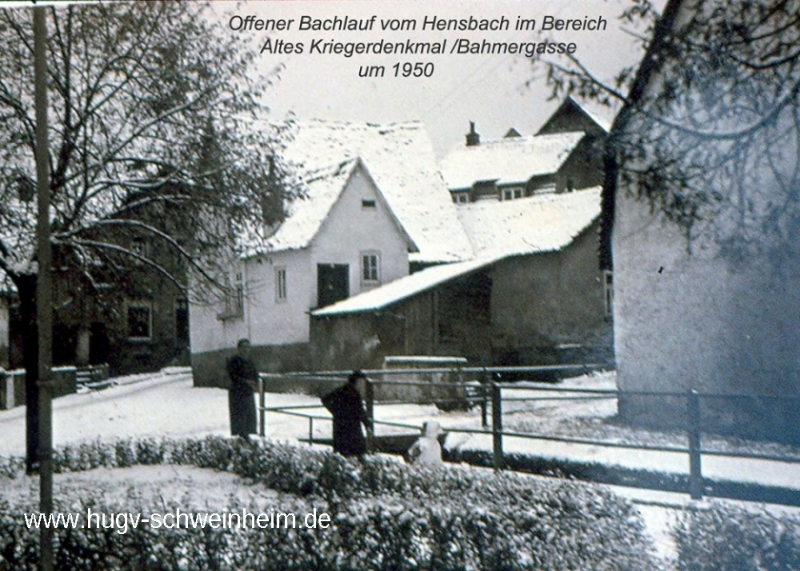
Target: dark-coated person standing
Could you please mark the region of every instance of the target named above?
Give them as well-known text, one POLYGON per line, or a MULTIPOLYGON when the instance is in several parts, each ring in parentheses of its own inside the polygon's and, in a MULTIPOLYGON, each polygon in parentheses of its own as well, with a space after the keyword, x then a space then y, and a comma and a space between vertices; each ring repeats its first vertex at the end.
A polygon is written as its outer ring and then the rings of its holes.
POLYGON ((230 386, 228 394, 231 435, 246 438, 250 434, 255 434, 257 430, 256 411, 254 395, 258 385, 258 373, 256 367, 249 358, 250 348, 250 343, 248 339, 240 339, 237 345, 237 353, 227 360, 226 367, 230 382, 230 386))
POLYGON ((366 376, 356 369, 348 378, 347 383, 331 392, 322 399, 323 405, 331 412, 333 419, 333 450, 344 456, 360 456, 366 453, 367 449, 365 436, 361 425, 368 429, 368 419, 357 384, 359 380, 366 380, 366 376))

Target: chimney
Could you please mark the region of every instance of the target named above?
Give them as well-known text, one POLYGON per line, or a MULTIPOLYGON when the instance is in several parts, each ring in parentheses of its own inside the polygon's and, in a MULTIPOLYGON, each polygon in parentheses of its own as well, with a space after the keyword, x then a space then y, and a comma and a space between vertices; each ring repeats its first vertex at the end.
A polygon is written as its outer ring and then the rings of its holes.
POLYGON ((480 143, 480 136, 475 130, 475 122, 470 120, 470 132, 466 136, 466 146, 478 146, 480 143))

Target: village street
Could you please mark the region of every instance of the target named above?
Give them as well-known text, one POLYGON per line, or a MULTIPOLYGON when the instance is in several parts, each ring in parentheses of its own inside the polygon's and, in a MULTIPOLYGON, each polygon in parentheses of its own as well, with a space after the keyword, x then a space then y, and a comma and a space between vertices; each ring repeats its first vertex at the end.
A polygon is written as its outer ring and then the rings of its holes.
MULTIPOLYGON (((196 437, 229 434, 227 393, 224 389, 193 387, 191 374, 185 369, 166 369, 160 373, 117 378, 118 385, 107 389, 64 396, 55 400, 53 406, 53 438, 55 447, 76 444, 83 441, 129 438, 196 437)), ((599 463, 676 474, 688 474, 689 465, 688 454, 676 452, 654 452, 506 437, 503 444, 506 453, 523 453, 546 457, 599 463)), ((800 463, 709 456, 703 458, 703 475, 714 479, 745 482, 794 489, 800 489, 800 463)), ((379 425, 385 422, 421 427, 424 421, 434 418, 446 429, 480 429, 480 412, 477 407, 469 411, 443 412, 432 405, 378 405, 375 414, 378 434, 416 431, 379 425)), ((565 418, 603 419, 615 416, 616 404, 613 399, 554 403, 547 401, 528 402, 510 401, 503 409, 508 418, 529 416, 538 420, 538 432, 565 418)), ((25 408, 17 407, 11 410, 0 411, 0 455, 24 455, 25 408)), ((269 413, 266 422, 266 434, 269 438, 292 440, 308 439, 309 423, 306 417, 269 413)), ((309 395, 267 393, 266 407, 319 406, 302 411, 307 415, 330 417, 317 398, 309 395)), ((448 435, 445 447, 491 451, 492 441, 491 434, 467 434, 454 432, 448 435)), ((560 386, 602 388, 613 388, 613 372, 567 379, 560 386)), ((330 439, 331 427, 329 420, 316 419, 313 426, 314 439, 330 439)), ((510 399, 531 396, 530 391, 506 390, 503 397, 510 399)))

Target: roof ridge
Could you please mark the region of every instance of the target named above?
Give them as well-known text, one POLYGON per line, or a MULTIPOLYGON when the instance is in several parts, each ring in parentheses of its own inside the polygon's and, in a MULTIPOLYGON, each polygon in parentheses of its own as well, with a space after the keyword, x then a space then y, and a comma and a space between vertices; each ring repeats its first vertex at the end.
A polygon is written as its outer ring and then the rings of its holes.
POLYGON ((312 117, 310 118, 301 118, 295 119, 295 123, 301 126, 312 123, 331 126, 354 126, 376 128, 399 127, 415 127, 424 126, 424 122, 420 119, 412 119, 403 121, 383 122, 376 122, 359 120, 326 119, 324 118, 312 117))
POLYGON ((363 161, 360 156, 351 157, 332 163, 309 170, 300 179, 301 183, 309 184, 326 178, 343 174, 350 171, 359 161, 363 161), (353 163, 349 167, 348 163, 353 163))
POLYGON ((473 153, 480 152, 481 149, 503 147, 507 148, 512 147, 522 147, 529 146, 536 143, 546 143, 548 138, 556 142, 560 138, 579 136, 582 137, 588 134, 584 131, 580 130, 556 133, 525 135, 519 137, 490 139, 481 142, 480 144, 468 146, 463 144, 459 144, 453 148, 445 155, 445 159, 452 154, 460 152, 468 152, 473 153))

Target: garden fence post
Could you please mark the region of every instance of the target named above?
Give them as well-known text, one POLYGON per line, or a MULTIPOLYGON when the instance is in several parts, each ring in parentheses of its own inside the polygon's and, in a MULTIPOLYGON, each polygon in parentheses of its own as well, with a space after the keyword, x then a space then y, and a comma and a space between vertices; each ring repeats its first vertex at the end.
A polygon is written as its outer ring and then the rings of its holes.
POLYGON ((701 465, 701 445, 700 438, 701 434, 700 409, 699 393, 695 390, 691 390, 688 395, 687 399, 688 407, 688 432, 690 463, 690 472, 689 491, 692 499, 701 499, 703 495, 703 481, 701 465))
POLYGON ((366 378, 365 391, 366 393, 365 398, 366 402, 367 424, 367 448, 371 453, 374 449, 374 384, 371 378, 366 378))
POLYGON ((481 409, 481 424, 484 429, 488 427, 488 379, 485 369, 481 375, 480 381, 481 403, 480 401, 481 409))
POLYGON ((455 394, 455 398, 457 402, 463 397, 468 404, 469 402, 469 398, 464 381, 462 370, 460 364, 456 368, 457 384, 455 394))
POLYGON ((503 450, 502 433, 502 412, 501 387, 496 383, 492 381, 492 423, 493 445, 493 465, 495 470, 502 470, 504 467, 503 450))
POLYGON ((265 437, 266 426, 265 395, 265 390, 264 381, 263 377, 259 373, 258 378, 259 406, 259 434, 261 437, 265 437))

